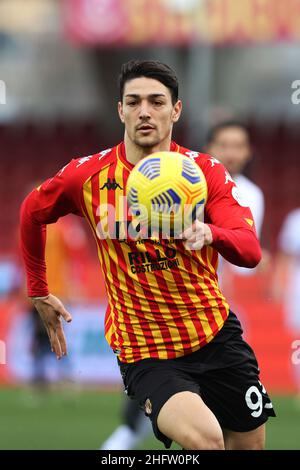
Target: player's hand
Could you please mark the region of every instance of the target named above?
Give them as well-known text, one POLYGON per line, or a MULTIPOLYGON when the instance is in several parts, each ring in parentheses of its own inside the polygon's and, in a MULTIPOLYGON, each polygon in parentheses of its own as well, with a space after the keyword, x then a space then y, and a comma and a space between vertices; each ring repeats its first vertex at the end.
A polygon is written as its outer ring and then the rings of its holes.
POLYGON ((198 220, 196 220, 193 225, 184 231, 180 236, 181 240, 185 240, 185 247, 190 250, 200 250, 203 246, 211 244, 213 240, 212 233, 208 225, 198 220))
POLYGON ((40 316, 48 333, 52 352, 56 354, 57 359, 60 359, 62 356, 67 355, 67 346, 61 318, 63 318, 68 323, 72 321, 72 317, 58 298, 51 294, 49 294, 45 299, 39 299, 31 298, 33 304, 40 316))

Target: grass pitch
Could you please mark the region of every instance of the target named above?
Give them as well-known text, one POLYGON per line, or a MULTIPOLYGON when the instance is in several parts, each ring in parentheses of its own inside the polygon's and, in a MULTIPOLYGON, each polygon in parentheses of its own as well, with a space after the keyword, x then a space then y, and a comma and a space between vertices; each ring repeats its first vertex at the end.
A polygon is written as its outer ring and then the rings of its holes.
MULTIPOLYGON (((123 398, 122 393, 117 391, 109 392, 102 391, 70 390, 39 392, 28 389, 0 389, 0 449, 98 449, 103 442, 119 423, 119 415, 123 398)), ((283 397, 272 397, 278 418, 271 418, 267 425, 267 449, 300 449, 299 427, 300 417, 300 398, 287 396, 283 397)), ((142 449, 164 449, 163 445, 151 435, 138 447, 142 449)), ((178 448, 173 444, 172 449, 178 448)))

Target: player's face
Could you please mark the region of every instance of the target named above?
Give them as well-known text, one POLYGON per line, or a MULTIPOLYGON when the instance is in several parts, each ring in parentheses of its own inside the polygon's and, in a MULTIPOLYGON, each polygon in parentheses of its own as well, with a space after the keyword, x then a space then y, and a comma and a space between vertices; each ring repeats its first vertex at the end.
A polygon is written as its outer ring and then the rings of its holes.
POLYGON ((208 152, 221 161, 230 173, 233 176, 240 173, 251 156, 251 150, 248 135, 244 129, 237 127, 229 127, 218 131, 212 143, 208 147, 208 152))
POLYGON ((146 148, 154 147, 171 138, 173 123, 178 121, 181 111, 182 106, 179 100, 174 106, 172 102, 170 90, 160 82, 154 79, 143 77, 139 77, 125 83, 123 99, 118 108, 121 121, 125 124, 125 132, 130 140, 139 147, 146 148))

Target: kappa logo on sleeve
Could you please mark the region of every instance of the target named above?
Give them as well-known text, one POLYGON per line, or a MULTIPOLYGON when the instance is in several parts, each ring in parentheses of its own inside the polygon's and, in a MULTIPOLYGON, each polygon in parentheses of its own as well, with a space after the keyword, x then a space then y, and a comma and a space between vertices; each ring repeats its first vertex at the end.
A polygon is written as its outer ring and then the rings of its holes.
POLYGON ((215 167, 213 166, 220 164, 220 161, 218 160, 214 157, 210 157, 209 160, 211 164, 211 167, 215 167))
POLYGON ((185 154, 186 155, 192 159, 193 160, 194 160, 199 157, 199 152, 193 151, 189 151, 185 152, 185 154))

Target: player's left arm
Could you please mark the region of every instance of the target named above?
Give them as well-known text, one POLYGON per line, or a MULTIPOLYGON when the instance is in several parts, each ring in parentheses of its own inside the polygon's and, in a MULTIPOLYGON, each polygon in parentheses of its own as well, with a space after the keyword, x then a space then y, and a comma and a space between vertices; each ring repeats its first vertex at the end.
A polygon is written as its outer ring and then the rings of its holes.
POLYGON ((206 245, 210 245, 216 249, 226 260, 235 265, 251 268, 256 266, 259 262, 261 258, 261 251, 259 242, 256 233, 253 217, 250 209, 240 196, 237 187, 229 174, 222 164, 213 158, 200 165, 205 175, 208 188, 208 197, 205 209, 205 218, 204 222, 196 221, 193 226, 185 231, 183 236, 186 240, 186 246, 191 249, 200 249, 206 245))

